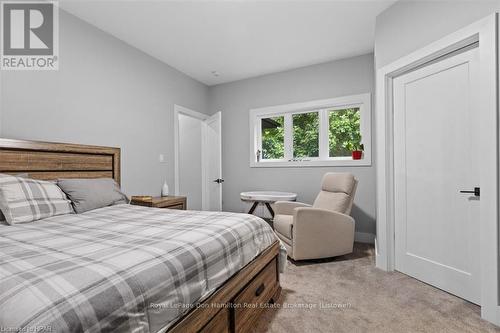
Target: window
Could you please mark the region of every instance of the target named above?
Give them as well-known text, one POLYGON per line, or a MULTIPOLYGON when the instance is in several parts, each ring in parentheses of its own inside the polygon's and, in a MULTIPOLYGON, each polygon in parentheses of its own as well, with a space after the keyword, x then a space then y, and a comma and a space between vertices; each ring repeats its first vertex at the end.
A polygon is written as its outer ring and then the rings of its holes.
POLYGON ((370 100, 370 94, 363 94, 332 99, 269 107, 250 110, 251 143, 250 152, 250 166, 255 167, 274 167, 354 165, 371 165, 370 100), (353 151, 363 150, 361 159, 353 159, 353 151))
POLYGON ((261 121, 262 145, 262 154, 261 158, 267 160, 279 160, 284 158, 284 116, 277 116, 279 117, 263 118, 261 121))
POLYGON ((297 158, 319 157, 319 112, 308 112, 306 113, 292 114, 293 128, 293 157, 297 158))
POLYGON ((361 143, 360 118, 360 107, 351 108, 328 111, 329 129, 328 135, 329 137, 329 157, 337 157, 352 156, 352 151, 356 150, 360 147, 361 143))

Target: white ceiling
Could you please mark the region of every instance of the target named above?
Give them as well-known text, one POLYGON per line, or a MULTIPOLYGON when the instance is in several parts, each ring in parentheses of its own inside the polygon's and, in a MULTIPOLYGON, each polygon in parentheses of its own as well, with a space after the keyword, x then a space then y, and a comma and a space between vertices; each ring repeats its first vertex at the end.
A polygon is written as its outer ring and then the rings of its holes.
POLYGON ((328 1, 176 1, 118 1, 104 0, 98 1, 64 0, 59 2, 62 8, 137 48, 194 78, 208 85, 212 85, 363 54, 373 52, 375 17, 396 1, 383 0, 347 1, 332 0, 328 1), (219 76, 214 76, 213 71, 219 72, 219 76))

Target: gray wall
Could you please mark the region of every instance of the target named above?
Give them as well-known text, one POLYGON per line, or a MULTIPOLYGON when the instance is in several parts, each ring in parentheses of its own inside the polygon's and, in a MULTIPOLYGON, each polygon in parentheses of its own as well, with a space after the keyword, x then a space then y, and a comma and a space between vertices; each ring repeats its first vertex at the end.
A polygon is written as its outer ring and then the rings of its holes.
MULTIPOLYGON (((123 188, 129 194, 158 194, 165 177, 173 190, 173 106, 177 104, 202 112, 212 113, 221 109, 223 116, 223 134, 224 210, 243 211, 247 208, 239 199, 239 192, 252 189, 277 189, 297 192, 301 201, 311 202, 317 193, 321 176, 328 171, 351 171, 361 180, 353 214, 357 221, 357 231, 374 233, 375 199, 374 167, 326 168, 250 168, 248 158, 248 110, 252 108, 327 98, 374 91, 373 68, 373 55, 368 55, 225 84, 209 88, 136 49, 66 13, 60 12, 60 70, 55 72, 2 72, 0 79, 0 135, 5 137, 118 146, 123 150, 123 188), (160 164, 157 157, 165 153, 167 164, 160 164)), ((419 1, 401 0, 377 17, 375 39, 375 67, 379 68, 411 52, 500 9, 500 1, 419 1)))
POLYGON ((500 1, 483 0, 465 1, 432 1, 410 0, 400 0, 382 13, 376 18, 375 51, 376 68, 380 68, 393 61, 433 42, 490 14, 500 9, 500 1))
POLYGON ((1 137, 115 146, 122 148, 122 185, 126 194, 159 194, 165 177, 173 191, 173 115, 174 103, 202 112, 206 111, 207 99, 207 87, 153 58, 65 12, 60 12, 60 71, 19 71, 3 72, 1 76, 1 118, 0 129, 1 137), (159 153, 165 154, 167 164, 159 163, 159 153))
POLYGON ((291 191, 299 194, 298 200, 311 203, 319 191, 321 178, 326 171, 348 171, 353 173, 360 181, 353 211, 353 215, 357 222, 356 228, 358 232, 375 233, 375 179, 374 166, 368 167, 324 167, 302 168, 249 168, 249 110, 253 108, 336 97, 369 92, 374 93, 373 58, 372 54, 259 77, 211 87, 209 91, 209 109, 211 113, 222 110, 223 146, 223 175, 225 180, 223 194, 223 210, 242 212, 247 207, 240 201, 239 192, 250 190, 272 190, 291 191))

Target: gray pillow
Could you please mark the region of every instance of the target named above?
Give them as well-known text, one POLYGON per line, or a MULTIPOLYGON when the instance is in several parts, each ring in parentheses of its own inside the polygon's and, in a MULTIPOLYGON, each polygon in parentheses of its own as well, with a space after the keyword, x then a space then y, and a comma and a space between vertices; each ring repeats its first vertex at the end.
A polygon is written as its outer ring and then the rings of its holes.
POLYGON ((91 210, 104 207, 122 203, 129 203, 128 199, 125 194, 123 194, 114 179, 108 178, 101 178, 99 179, 59 179, 57 184, 68 197, 72 201, 73 207, 76 213, 82 213, 91 210))

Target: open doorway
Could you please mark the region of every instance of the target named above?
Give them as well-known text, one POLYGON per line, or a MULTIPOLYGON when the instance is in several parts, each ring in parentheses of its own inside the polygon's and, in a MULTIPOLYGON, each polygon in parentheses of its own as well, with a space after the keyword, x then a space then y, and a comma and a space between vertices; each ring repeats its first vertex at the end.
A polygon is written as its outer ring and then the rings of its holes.
POLYGON ((174 114, 174 135, 175 157, 175 194, 188 197, 188 210, 205 210, 220 211, 222 207, 222 182, 223 184, 221 165, 221 112, 210 116, 191 110, 181 106, 175 105, 174 114))

